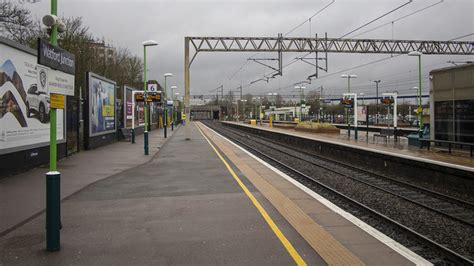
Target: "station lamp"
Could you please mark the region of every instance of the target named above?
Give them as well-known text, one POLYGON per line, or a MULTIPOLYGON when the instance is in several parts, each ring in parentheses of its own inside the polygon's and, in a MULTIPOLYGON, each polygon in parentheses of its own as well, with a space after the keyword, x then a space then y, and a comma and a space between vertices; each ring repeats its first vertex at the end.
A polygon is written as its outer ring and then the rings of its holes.
POLYGON ((418 58, 419 78, 418 97, 418 107, 417 112, 418 110, 419 128, 419 138, 422 138, 423 134, 423 129, 422 112, 423 114, 422 105, 422 98, 421 100, 422 94, 422 81, 421 74, 422 76, 421 69, 421 59, 422 53, 418 51, 413 51, 408 53, 408 56, 417 56, 418 58))
POLYGON ((344 74, 339 77, 343 78, 347 78, 348 82, 348 93, 350 93, 350 80, 358 77, 356 76, 358 75, 352 74, 344 74))
POLYGON ((171 73, 165 73, 164 76, 164 85, 163 110, 163 115, 164 133, 164 138, 168 137, 167 136, 167 129, 168 125, 167 120, 168 120, 167 105, 168 94, 167 93, 167 79, 168 77, 172 77, 174 75, 171 73))
POLYGON ((149 46, 157 46, 158 44, 156 41, 152 40, 147 40, 142 43, 144 51, 144 72, 143 76, 144 88, 144 94, 145 98, 144 107, 144 118, 145 122, 144 135, 144 154, 147 155, 149 154, 148 135, 148 104, 146 99, 147 97, 147 80, 146 73, 147 75, 146 62, 146 48, 149 46))
POLYGON ((171 119, 171 126, 172 130, 174 130, 175 116, 175 112, 174 103, 175 97, 174 90, 177 89, 177 86, 172 86, 170 87, 171 89, 171 98, 172 102, 171 119))

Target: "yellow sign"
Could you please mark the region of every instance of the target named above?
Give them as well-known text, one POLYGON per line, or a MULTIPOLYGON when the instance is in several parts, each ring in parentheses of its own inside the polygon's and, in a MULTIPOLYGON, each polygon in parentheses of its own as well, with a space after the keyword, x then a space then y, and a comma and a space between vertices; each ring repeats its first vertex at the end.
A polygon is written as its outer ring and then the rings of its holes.
POLYGON ((113 117, 114 115, 114 106, 109 105, 106 105, 102 106, 102 115, 105 117, 113 117))
POLYGON ((57 109, 64 109, 65 95, 60 94, 56 94, 52 93, 50 95, 50 108, 57 109))
POLYGON ((419 106, 416 110, 416 113, 422 113, 423 111, 424 110, 420 107, 419 106))
MULTIPOLYGON (((161 94, 159 93, 149 93, 147 97, 147 102, 161 102, 161 94)), ((142 93, 135 93, 135 101, 138 102, 144 102, 144 94, 142 93)))
POLYGON ((149 94, 147 98, 147 102, 160 102, 161 100, 161 94, 157 93, 153 94, 149 94))

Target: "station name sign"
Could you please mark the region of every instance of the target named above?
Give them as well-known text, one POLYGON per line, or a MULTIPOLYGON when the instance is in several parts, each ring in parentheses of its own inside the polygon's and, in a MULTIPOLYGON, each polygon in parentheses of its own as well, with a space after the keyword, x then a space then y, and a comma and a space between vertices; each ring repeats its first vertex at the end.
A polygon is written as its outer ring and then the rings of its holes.
POLYGON ((55 46, 46 41, 39 38, 38 41, 38 64, 44 65, 56 70, 73 75, 75 74, 75 55, 65 50, 55 46))
MULTIPOLYGON (((159 93, 148 93, 147 96, 147 102, 161 102, 161 94, 159 93)), ((144 102, 145 100, 145 98, 144 93, 138 92, 136 93, 135 94, 135 101, 138 102, 144 102)))

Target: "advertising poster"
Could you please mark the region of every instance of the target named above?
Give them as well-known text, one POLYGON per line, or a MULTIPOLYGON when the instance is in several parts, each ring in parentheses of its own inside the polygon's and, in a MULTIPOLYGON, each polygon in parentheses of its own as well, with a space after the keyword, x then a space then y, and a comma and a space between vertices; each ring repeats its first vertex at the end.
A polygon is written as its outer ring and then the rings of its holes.
POLYGON ((135 127, 144 126, 145 124, 145 119, 144 121, 145 114, 144 110, 145 110, 143 102, 140 102, 136 103, 136 112, 135 127))
POLYGON ((95 136, 115 132, 116 128, 115 113, 115 82, 114 82, 89 72, 88 80, 89 84, 89 134, 91 136, 95 136))
MULTIPOLYGON (((0 154, 23 150, 36 147, 49 145, 50 124, 49 120, 50 98, 48 87, 48 73, 50 69, 37 64, 37 57, 33 54, 23 50, 12 47, 4 43, 0 42, 0 149, 0 154)), ((59 143, 64 140, 64 111, 58 108, 57 115, 57 139, 59 143)))
POLYGON ((130 88, 131 87, 124 86, 124 94, 123 92, 124 98, 124 107, 125 109, 124 114, 125 128, 132 128, 133 116, 133 96, 132 94, 134 89, 130 88))
POLYGON ((366 122, 367 111, 366 106, 357 106, 357 120, 361 122, 366 122))
POLYGON ((154 102, 153 102, 149 104, 150 112, 150 124, 156 124, 158 123, 159 115, 158 108, 158 104, 154 102))
POLYGON ((134 97, 133 92, 137 92, 138 90, 125 86, 124 87, 124 102, 125 110, 124 114, 125 122, 125 128, 132 128, 133 120, 135 124, 134 127, 136 128, 144 125, 144 102, 134 102, 134 97))

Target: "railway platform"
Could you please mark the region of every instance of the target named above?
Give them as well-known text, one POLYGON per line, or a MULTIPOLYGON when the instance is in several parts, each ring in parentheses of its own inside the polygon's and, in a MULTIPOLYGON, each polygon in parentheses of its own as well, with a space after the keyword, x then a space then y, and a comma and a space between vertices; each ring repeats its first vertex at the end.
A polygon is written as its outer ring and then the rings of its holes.
POLYGON ((50 253, 45 251, 44 214, 38 216, 0 237, 0 265, 64 264, 95 265, 113 264, 196 265, 306 265, 342 264, 347 265, 399 265, 428 264, 428 262, 366 224, 333 205, 326 200, 262 161, 235 146, 201 123, 192 123, 191 128, 191 141, 185 141, 183 128, 176 130, 174 134, 150 161, 115 174, 92 184, 63 200, 62 209, 61 251, 50 253))
MULTIPOLYGON (((61 199, 66 199, 78 191, 100 180, 144 163, 150 160, 160 149, 169 138, 163 138, 163 130, 154 130, 149 132, 150 156, 144 156, 143 134, 137 135, 135 144, 128 142, 121 141, 94 149, 82 151, 58 161, 58 169, 61 173, 61 199)), ((48 165, 44 165, 25 172, 19 173, 11 176, 0 178, 0 238, 4 235, 41 214, 44 212, 46 198, 45 185, 45 174, 48 170, 48 165)), ((175 132, 169 130, 169 137, 175 132)))
POLYGON ((358 141, 354 140, 354 130, 352 129, 350 138, 348 138, 347 130, 342 129, 339 134, 328 134, 320 133, 316 134, 307 132, 297 131, 291 128, 284 128, 276 127, 270 128, 268 123, 263 123, 263 125, 251 126, 252 125, 236 122, 225 122, 223 123, 236 124, 243 126, 254 127, 266 130, 303 137, 325 142, 332 143, 343 146, 349 146, 357 149, 366 150, 370 150, 379 153, 395 157, 406 158, 422 161, 429 163, 458 168, 468 171, 474 172, 474 157, 470 157, 468 153, 460 154, 454 152, 450 154, 446 151, 433 149, 429 150, 413 146, 409 146, 406 138, 400 137, 396 143, 393 138, 388 142, 378 139, 374 140, 373 136, 376 132, 368 132, 368 142, 367 139, 365 128, 359 128, 358 135, 358 141))

